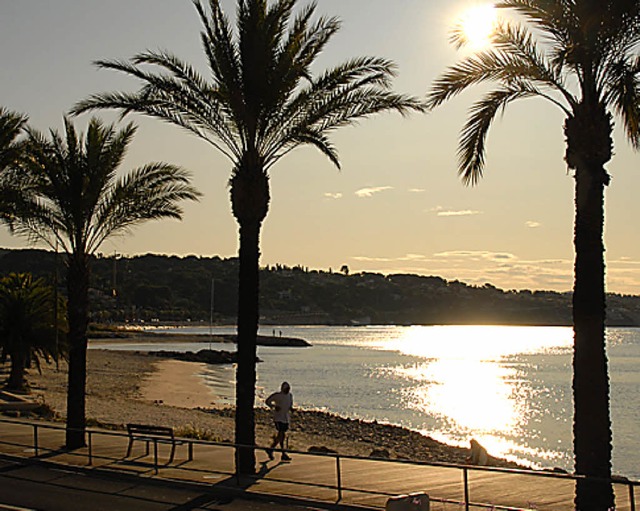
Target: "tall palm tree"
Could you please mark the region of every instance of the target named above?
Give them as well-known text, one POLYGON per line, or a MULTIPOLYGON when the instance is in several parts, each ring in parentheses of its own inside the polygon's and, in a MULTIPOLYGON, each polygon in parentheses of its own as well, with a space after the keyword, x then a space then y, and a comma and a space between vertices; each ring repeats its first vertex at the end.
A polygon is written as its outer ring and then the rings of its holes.
POLYGON ((3 358, 8 356, 12 362, 7 387, 16 390, 26 389, 25 371, 32 363, 40 369, 40 358, 48 361, 52 359, 57 360, 65 350, 60 350, 57 341, 59 333, 63 334, 65 322, 63 317, 56 319, 55 314, 63 311, 64 307, 56 307, 54 303, 56 299, 52 287, 42 279, 34 279, 31 274, 20 274, 12 273, 0 280, 0 351, 3 358))
MULTIPOLYGON (((640 60, 637 55, 637 46, 640 41, 640 3, 635 0, 501 0, 496 7, 513 10, 520 16, 519 21, 499 23, 494 31, 492 47, 463 59, 435 81, 429 95, 430 107, 436 107, 471 86, 483 82, 492 83, 496 86, 473 105, 460 137, 459 154, 459 171, 465 183, 475 184, 483 174, 487 132, 497 113, 517 99, 535 97, 547 99, 565 114, 566 162, 575 180, 575 227, 574 236, 575 258, 573 304, 574 341, 573 367, 575 468, 577 474, 589 476, 577 482, 575 503, 578 510, 606 510, 614 506, 614 497, 609 479, 611 475, 611 425, 609 407, 609 385, 605 341, 605 301, 603 228, 604 220, 604 190, 611 178, 603 166, 612 158, 613 113, 618 116, 634 149, 640 148, 640 60)), ((460 46, 465 43, 462 32, 454 31, 453 42, 460 46)))
POLYGON ((33 130, 28 130, 27 155, 18 175, 19 179, 14 186, 19 193, 14 202, 14 214, 6 221, 13 232, 30 237, 33 241, 42 241, 53 247, 58 243, 66 254, 67 278, 69 363, 66 444, 69 449, 85 445, 85 405, 87 330, 88 324, 90 257, 108 237, 128 232, 131 228, 148 220, 182 217, 181 200, 196 200, 199 195, 190 184, 188 172, 178 167, 164 163, 151 163, 133 170, 123 177, 118 177, 117 172, 136 130, 132 123, 118 131, 113 125, 104 125, 97 117, 90 120, 85 137, 79 135, 70 121, 65 117, 65 140, 53 130, 48 138, 33 130))
MULTIPOLYGON (((328 137, 335 129, 384 111, 397 111, 404 115, 414 110, 424 110, 424 105, 417 99, 393 93, 389 87, 395 69, 391 61, 372 57, 355 58, 314 77, 311 67, 341 24, 336 18, 321 17, 313 22, 316 4, 302 7, 294 14, 298 0, 245 0, 237 0, 237 21, 235 33, 217 0, 210 0, 208 9, 198 0, 193 0, 203 26, 201 38, 210 73, 208 81, 191 66, 168 52, 143 52, 126 61, 98 61, 98 67, 116 70, 142 81, 141 89, 134 93, 106 93, 94 95, 76 105, 73 111, 79 113, 98 108, 116 108, 124 114, 137 112, 175 124, 205 140, 231 161, 230 193, 233 213, 239 225, 239 278, 237 395, 235 440, 237 444, 252 446, 256 443, 254 421, 256 340, 259 314, 259 240, 261 227, 269 207, 269 170, 279 160, 298 146, 309 144, 317 148, 339 167, 338 153, 328 137)), ((255 469, 254 449, 239 449, 238 470, 242 473, 253 473, 255 469)))
POLYGON ((0 218, 10 214, 12 188, 11 184, 13 180, 12 173, 16 164, 23 154, 24 146, 24 139, 18 138, 23 134, 27 124, 27 117, 23 115, 9 110, 0 106, 0 218))

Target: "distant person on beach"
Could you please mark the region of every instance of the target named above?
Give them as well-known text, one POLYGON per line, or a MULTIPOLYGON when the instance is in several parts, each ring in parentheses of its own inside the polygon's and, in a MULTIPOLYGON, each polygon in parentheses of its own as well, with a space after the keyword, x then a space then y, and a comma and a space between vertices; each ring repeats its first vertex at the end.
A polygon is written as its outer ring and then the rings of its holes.
POLYGON ((265 401, 267 405, 273 412, 273 417, 277 433, 270 447, 265 451, 271 460, 274 460, 273 449, 279 444, 282 451, 281 459, 284 461, 290 461, 291 459, 284 451, 284 445, 286 433, 289 429, 290 413, 293 409, 293 397, 290 391, 290 386, 288 382, 281 383, 281 390, 270 395, 265 401))

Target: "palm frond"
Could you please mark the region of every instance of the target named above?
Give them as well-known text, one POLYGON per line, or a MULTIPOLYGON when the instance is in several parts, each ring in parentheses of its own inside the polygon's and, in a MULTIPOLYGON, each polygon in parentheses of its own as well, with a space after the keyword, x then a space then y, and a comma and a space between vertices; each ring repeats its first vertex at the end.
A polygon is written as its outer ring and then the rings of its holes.
POLYGON ((97 61, 99 67, 115 70, 139 79, 145 84, 137 93, 109 93, 95 94, 84 100, 77 103, 71 111, 74 115, 99 108, 120 109, 122 117, 129 113, 136 112, 163 120, 185 129, 211 144, 231 160, 237 158, 241 151, 241 145, 237 140, 237 132, 232 128, 236 120, 229 115, 226 98, 217 89, 209 87, 186 65, 170 54, 154 53, 145 53, 134 56, 135 63, 116 61, 97 61), (166 70, 171 74, 161 74, 145 71, 138 66, 142 64, 153 64, 166 70))
POLYGON ((387 60, 369 57, 363 57, 350 60, 330 70, 326 71, 296 92, 282 108, 277 111, 271 120, 268 130, 260 142, 260 146, 270 161, 278 160, 284 154, 279 152, 283 147, 298 143, 298 134, 310 129, 325 131, 332 130, 381 111, 395 110, 406 116, 411 111, 425 111, 425 103, 407 96, 395 95, 389 91, 391 78, 395 71, 394 64, 387 60))
POLYGON ((529 75, 536 74, 529 64, 521 58, 510 53, 491 49, 470 56, 451 67, 433 83, 431 90, 428 94, 427 99, 428 108, 433 109, 472 86, 486 81, 509 82, 518 79, 522 73, 529 75))
POLYGON ((527 22, 539 29, 546 38, 554 45, 562 47, 569 47, 575 40, 575 34, 580 31, 579 21, 573 9, 574 0, 500 0, 494 6, 499 9, 512 9, 522 16, 527 22))
POLYGON ((24 146, 24 142, 18 139, 23 133, 27 125, 28 118, 24 115, 9 110, 0 106, 0 172, 18 163, 19 160, 23 153, 24 146))
POLYGON ((501 88, 488 94, 482 99, 473 105, 470 111, 470 115, 461 133, 458 152, 459 174, 465 184, 475 185, 482 176, 485 162, 485 144, 488 131, 497 114, 505 109, 508 104, 517 99, 539 95, 539 91, 524 82, 519 84, 515 83, 508 87, 501 88))
POLYGON ((133 227, 146 221, 167 218, 181 219, 183 211, 179 203, 186 200, 198 200, 201 194, 190 184, 191 174, 182 168, 164 163, 151 163, 135 169, 122 178, 106 193, 101 197, 88 237, 88 246, 90 250, 96 249, 106 238, 119 233, 128 231, 133 227))
POLYGON ((184 200, 196 200, 200 195, 189 183, 189 173, 177 167, 161 163, 150 164, 118 180, 116 174, 136 131, 134 124, 128 124, 119 130, 113 125, 106 125, 94 117, 90 120, 85 137, 77 133, 71 122, 65 118, 65 138, 52 131, 49 138, 32 129, 28 131, 28 156, 15 186, 11 214, 1 219, 16 233, 37 241, 44 241, 52 247, 58 242, 67 253, 83 254, 95 251, 108 236, 146 220, 166 217, 181 218, 180 202, 184 200))
POLYGON ((620 61, 617 66, 613 67, 611 75, 607 85, 605 100, 621 118, 627 138, 636 151, 640 149, 640 58, 636 57, 632 62, 620 61))
POLYGON ((122 116, 135 112, 161 119, 180 126, 208 142, 230 159, 236 168, 247 152, 258 151, 260 161, 269 166, 296 145, 312 143, 336 162, 338 157, 325 136, 333 129, 386 110, 393 110, 405 115, 412 111, 426 111, 424 102, 412 97, 392 93, 390 87, 395 71, 394 63, 384 59, 367 57, 351 60, 313 79, 312 65, 341 25, 335 17, 321 17, 313 21, 317 6, 314 2, 296 11, 297 0, 237 0, 237 18, 234 32, 222 10, 220 0, 209 0, 207 7, 203 0, 192 0, 203 27, 200 36, 211 75, 208 80, 169 52, 144 52, 127 61, 109 60, 95 63, 100 67, 124 73, 141 82, 142 86, 137 93, 111 93, 95 94, 75 105, 72 112, 76 114, 99 108, 112 108, 120 111, 122 116))

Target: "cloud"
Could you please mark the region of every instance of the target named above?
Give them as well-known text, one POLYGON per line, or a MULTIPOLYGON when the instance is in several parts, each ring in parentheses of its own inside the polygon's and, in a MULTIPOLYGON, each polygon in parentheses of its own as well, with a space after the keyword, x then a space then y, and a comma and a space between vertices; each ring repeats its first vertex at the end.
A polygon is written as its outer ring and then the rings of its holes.
POLYGON ((450 210, 443 210, 437 212, 437 216, 442 217, 466 216, 470 216, 479 215, 483 213, 481 211, 471 210, 460 210, 456 211, 450 210))
POLYGON ((542 225, 540 222, 534 221, 527 221, 526 224, 527 227, 532 228, 537 228, 541 226, 542 225))
POLYGON ((354 256, 350 258, 361 262, 384 262, 388 263, 397 262, 406 262, 425 261, 429 260, 427 256, 420 254, 407 254, 402 256, 396 257, 380 257, 358 256, 354 256))
POLYGON ((343 194, 341 193, 332 193, 328 192, 324 194, 324 197, 337 200, 343 197, 343 194))
POLYGON ((408 191, 412 193, 422 193, 426 191, 425 189, 419 188, 412 188, 408 190, 408 191))
POLYGON ((640 261, 634 260, 631 258, 626 256, 622 256, 624 257, 621 257, 616 260, 608 260, 607 263, 608 266, 616 265, 631 266, 635 266, 640 265, 640 261))
POLYGON ((374 194, 393 189, 393 187, 389 186, 383 186, 379 187, 370 187, 361 189, 355 192, 355 195, 360 198, 368 198, 373 196, 374 194))
POLYGON ((474 261, 487 260, 497 262, 514 261, 518 259, 515 255, 508 253, 502 253, 487 251, 448 251, 434 254, 434 257, 458 260, 462 260, 466 259, 474 261))
POLYGON ((352 256, 351 259, 362 262, 392 262, 396 260, 396 259, 380 257, 358 256, 352 256))
MULTIPOLYGON (((354 261, 353 266, 359 267, 357 271, 368 271, 386 274, 408 273, 422 275, 438 276, 450 281, 458 280, 471 285, 483 285, 488 282, 502 289, 552 290, 566 292, 571 290, 573 283, 573 266, 574 262, 572 258, 538 259, 524 260, 511 253, 486 250, 453 250, 430 254, 409 253, 395 256, 358 256, 350 258, 354 261)), ((637 294, 640 287, 640 260, 622 256, 608 261, 607 268, 607 287, 609 291, 630 294, 637 294)))

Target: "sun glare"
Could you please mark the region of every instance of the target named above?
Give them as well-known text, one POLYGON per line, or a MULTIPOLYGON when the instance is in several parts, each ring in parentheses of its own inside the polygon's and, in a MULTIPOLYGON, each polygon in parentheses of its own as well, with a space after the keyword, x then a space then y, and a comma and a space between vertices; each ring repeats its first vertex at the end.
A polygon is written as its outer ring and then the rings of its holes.
POLYGON ((497 18, 497 12, 493 5, 488 4, 484 5, 479 5, 469 8, 462 16, 460 20, 460 27, 469 47, 474 50, 482 49, 488 46, 491 41, 491 36, 494 29, 497 18))

